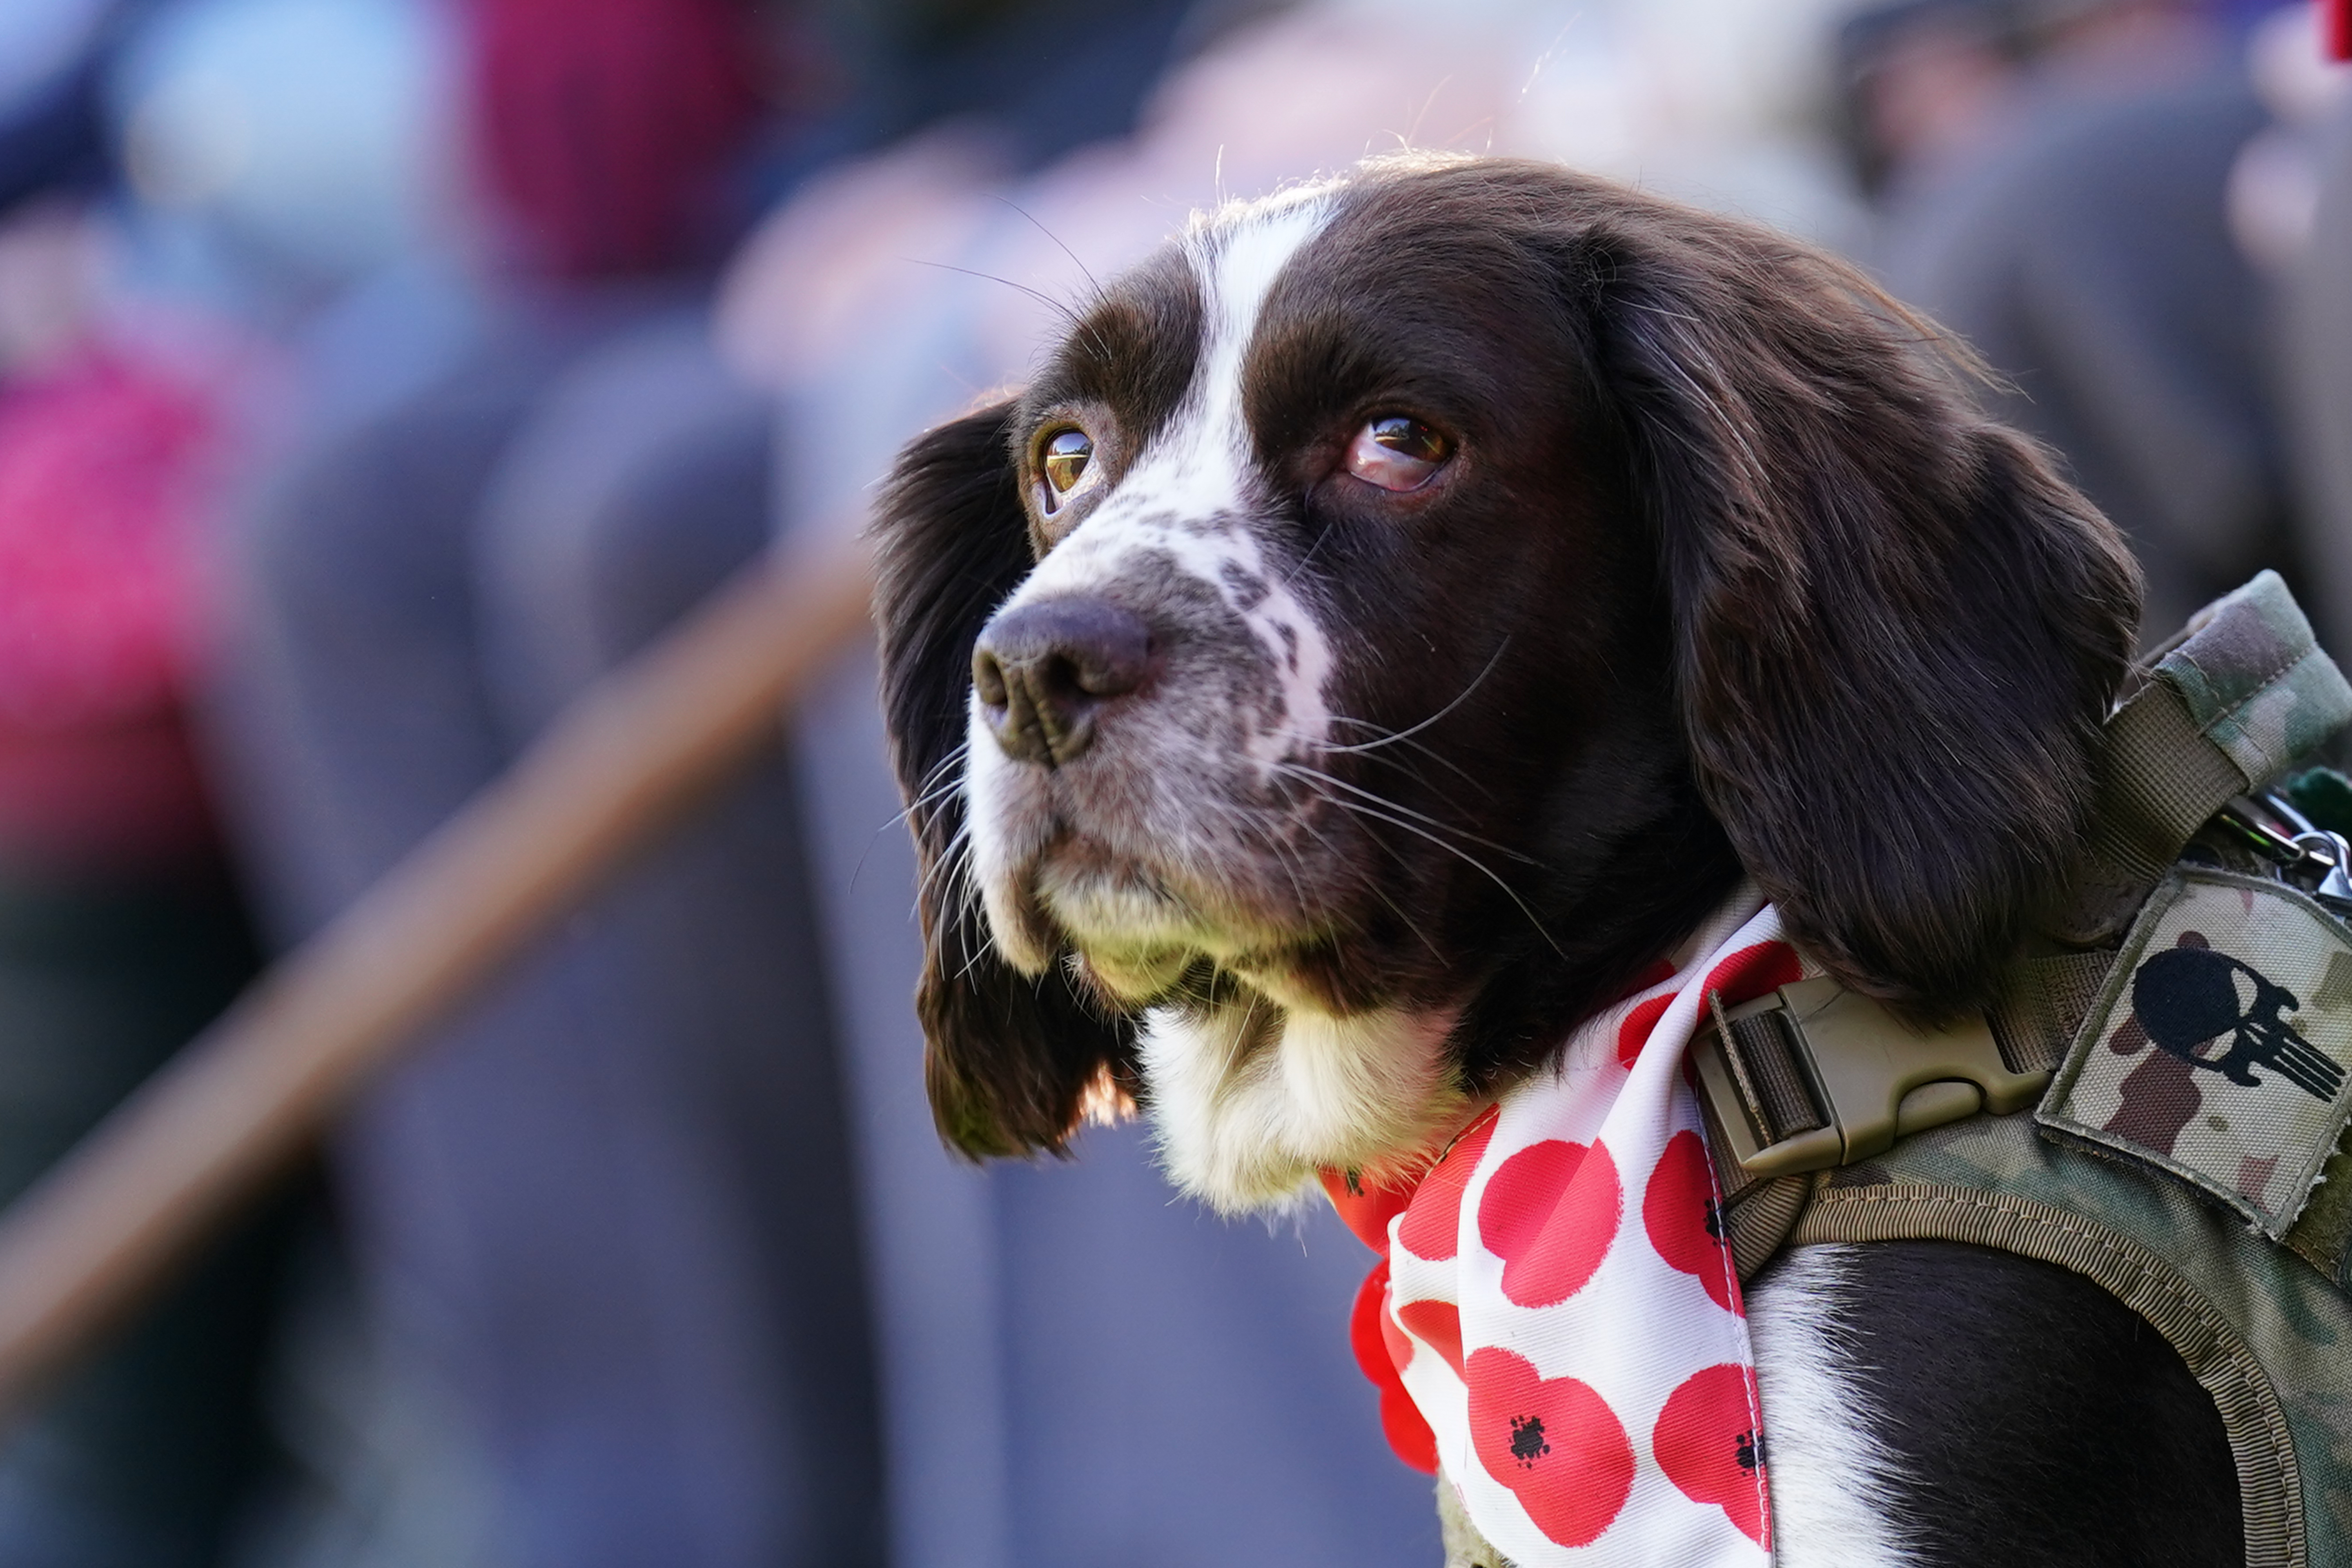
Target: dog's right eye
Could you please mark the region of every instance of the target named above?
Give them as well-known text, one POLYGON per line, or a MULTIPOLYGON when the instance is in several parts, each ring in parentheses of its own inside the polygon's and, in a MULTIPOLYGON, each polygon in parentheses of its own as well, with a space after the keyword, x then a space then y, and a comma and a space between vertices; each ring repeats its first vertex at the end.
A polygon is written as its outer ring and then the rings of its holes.
POLYGON ((1400 414, 1372 418, 1358 432, 1346 456, 1346 466, 1349 473, 1382 489, 1399 492, 1419 489, 1452 455, 1452 444, 1444 436, 1422 421, 1400 414))
POLYGON ((1039 465, 1045 482, 1040 488, 1043 509, 1049 515, 1090 482, 1094 472, 1094 442, 1083 430, 1066 426, 1046 437, 1039 448, 1039 465))

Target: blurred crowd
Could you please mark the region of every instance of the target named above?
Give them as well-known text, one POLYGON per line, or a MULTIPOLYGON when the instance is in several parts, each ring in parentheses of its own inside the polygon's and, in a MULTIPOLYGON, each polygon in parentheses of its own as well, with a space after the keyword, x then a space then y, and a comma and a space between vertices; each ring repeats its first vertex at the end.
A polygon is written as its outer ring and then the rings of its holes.
MULTIPOLYGON (((2000 413, 2048 441, 2142 553, 2152 640, 2264 564, 2284 569, 2339 649, 2352 646, 2352 98, 2307 6, 2246 0, 0 0, 0 1197, 15 1194, 279 953, 332 918, 529 744, 555 714, 777 539, 852 530, 898 445, 1024 371, 1062 307, 1205 206, 1402 146, 1550 157, 1781 226, 1848 254, 1982 354, 2000 413)), ((1387 1455, 1345 1331, 1362 1255, 1330 1215, 1231 1226, 1169 1201, 1136 1128, 1089 1131, 1074 1163, 971 1170, 940 1152, 921 1098, 910 866, 872 698, 871 652, 852 651, 763 756, 365 1095, 307 1174, 255 1213, 0 1447, 0 1568, 782 1568, 1406 1567, 1440 1555, 1426 1481, 1387 1455)))

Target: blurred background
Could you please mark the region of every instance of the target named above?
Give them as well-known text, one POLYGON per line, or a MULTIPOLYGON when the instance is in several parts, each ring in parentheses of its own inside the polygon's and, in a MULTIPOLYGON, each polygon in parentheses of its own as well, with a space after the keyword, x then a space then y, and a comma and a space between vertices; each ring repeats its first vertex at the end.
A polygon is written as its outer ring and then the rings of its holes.
MULTIPOLYGON (((0 0, 0 1196, 14 1195, 280 952, 318 929, 520 752, 557 711, 776 539, 851 531, 898 445, 1028 366, 1066 298, 1146 251, 1193 209, 1403 145, 1549 157, 1784 227, 1847 254, 1973 344, 2004 378, 2000 411, 2052 444, 2147 564, 2151 639, 2264 564, 2282 568, 2339 650, 2352 638, 2352 99, 2308 6, 2258 0, 0 0)), ((1076 1162, 973 1171, 941 1154, 921 1099, 909 858, 873 705, 871 652, 851 649, 773 746, 367 1094, 318 1158, 0 1444, 0 1568, 1207 1567, 1427 1565, 1440 1555, 1427 1481, 1389 1457, 1345 1330, 1366 1257, 1329 1215, 1229 1226, 1170 1198, 1135 1128, 1088 1131, 1076 1162)))

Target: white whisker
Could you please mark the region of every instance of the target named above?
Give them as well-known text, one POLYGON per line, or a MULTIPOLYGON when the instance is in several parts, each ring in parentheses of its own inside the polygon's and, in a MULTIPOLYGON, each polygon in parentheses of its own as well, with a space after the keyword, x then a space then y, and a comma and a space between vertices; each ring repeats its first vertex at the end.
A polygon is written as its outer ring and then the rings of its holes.
POLYGON ((1421 822, 1430 827, 1496 851, 1518 862, 1533 866, 1540 863, 1533 858, 1500 843, 1491 841, 1389 799, 1376 793, 1302 763, 1277 763, 1276 771, 1308 779, 1342 790, 1379 807, 1421 822))
POLYGON ((1564 959, 1565 952, 1519 894, 1503 878, 1479 859, 1412 822, 1360 803, 1325 795, 1321 797, 1333 805, 1393 825, 1423 838, 1457 858, 1495 883, 1515 904, 1547 944, 1564 959))
MULTIPOLYGON (((1506 635, 1482 669, 1457 696, 1435 713, 1405 730, 1371 742, 1348 745, 1326 745, 1324 749, 1330 752, 1357 753, 1367 752, 1407 739, 1434 725, 1461 706, 1491 674, 1509 645, 1509 637, 1506 635)), ((1374 727, 1364 721, 1350 720, 1345 721, 1374 727)))

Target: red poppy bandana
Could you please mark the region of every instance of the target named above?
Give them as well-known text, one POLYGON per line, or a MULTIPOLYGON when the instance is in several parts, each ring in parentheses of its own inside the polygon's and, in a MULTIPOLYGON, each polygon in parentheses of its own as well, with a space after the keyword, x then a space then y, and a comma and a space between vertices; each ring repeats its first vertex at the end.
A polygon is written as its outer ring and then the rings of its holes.
POLYGON ((1729 1006, 1804 976, 1773 909, 1747 889, 1637 990, 1577 1028, 1558 1071, 1526 1082, 1473 1121, 1412 1188, 1370 1188, 1330 1172, 1325 1183, 1344 1219, 1383 1255, 1358 1300, 1353 1336, 1359 1360, 1382 1391, 1382 1423, 1400 1457, 1422 1468, 1442 1470, 1482 1534, 1522 1568, 1673 1563, 1681 1568, 1763 1568, 1771 1562, 1769 1503, 1752 1352, 1698 1110, 1682 1066, 1687 1045, 1715 999, 1729 1006))

